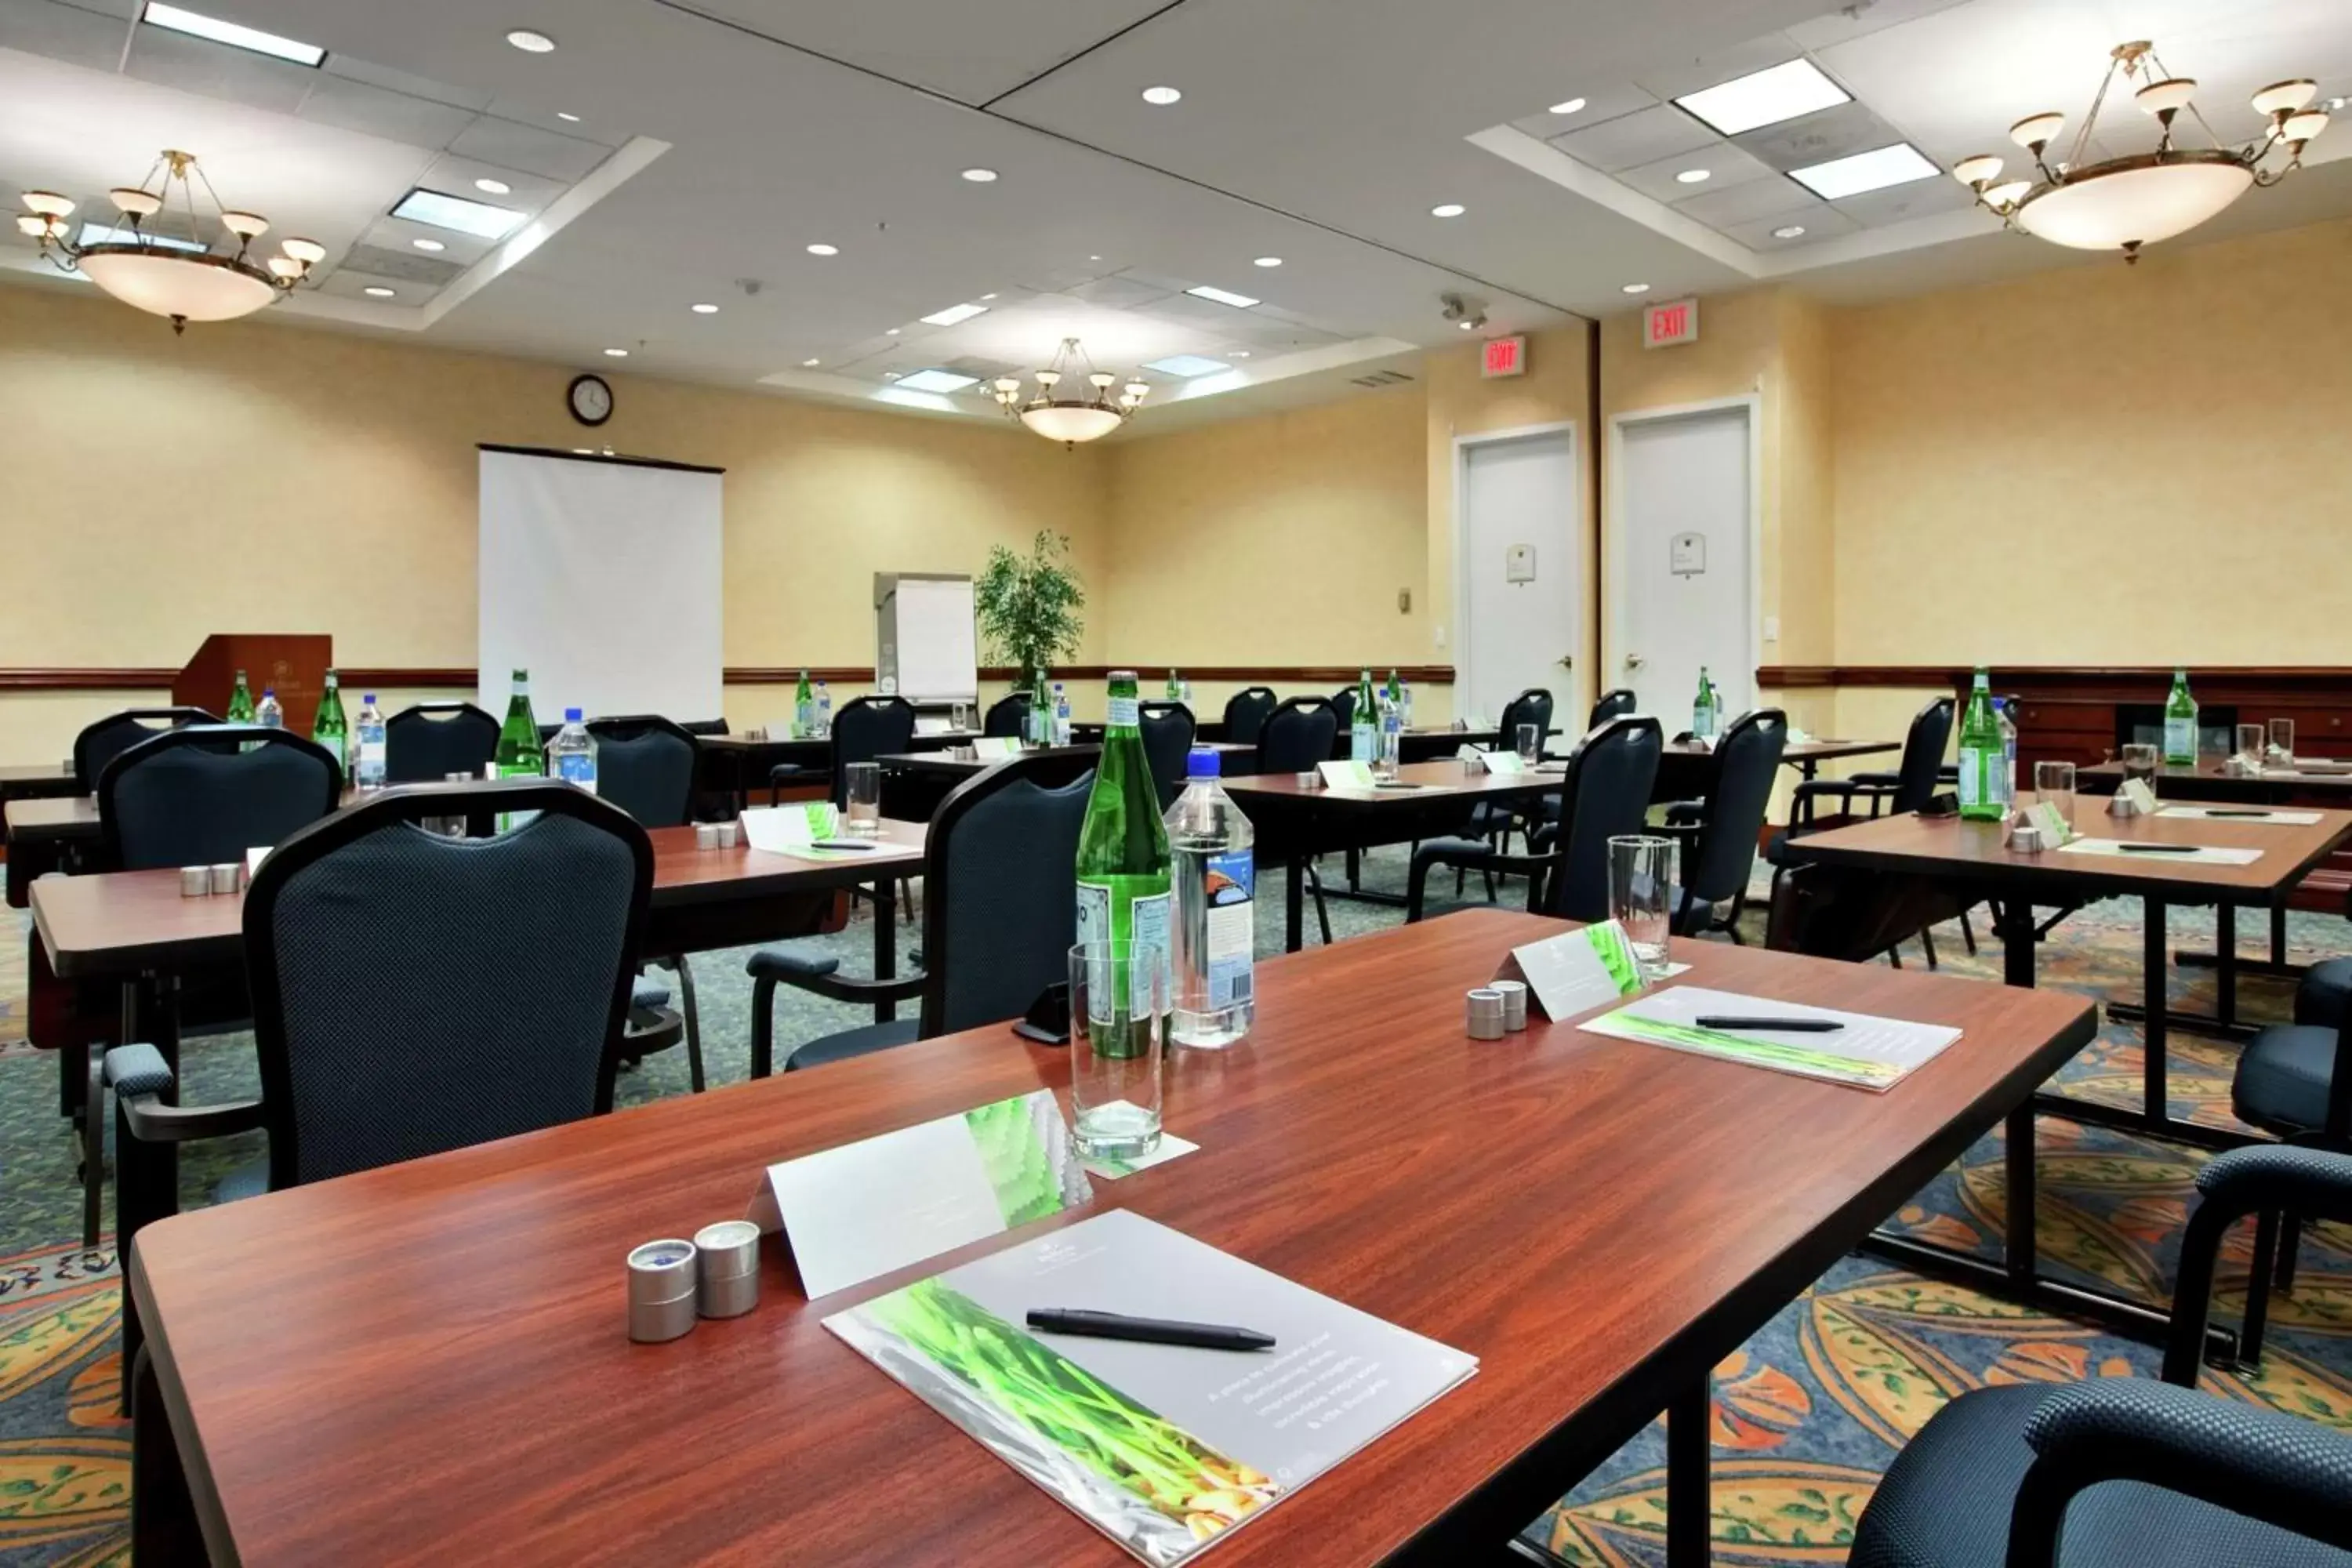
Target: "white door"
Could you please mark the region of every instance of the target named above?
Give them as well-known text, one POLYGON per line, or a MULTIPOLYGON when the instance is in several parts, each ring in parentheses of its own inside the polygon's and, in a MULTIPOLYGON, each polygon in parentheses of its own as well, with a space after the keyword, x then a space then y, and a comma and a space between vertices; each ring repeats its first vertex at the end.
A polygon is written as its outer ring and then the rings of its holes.
POLYGON ((1619 425, 1621 465, 1617 479, 1620 528, 1612 544, 1618 551, 1618 622, 1610 657, 1617 661, 1611 685, 1631 687, 1639 697, 1638 710, 1659 717, 1669 736, 1688 728, 1702 666, 1715 685, 1727 719, 1754 706, 1754 662, 1749 407, 1740 405, 1685 415, 1626 421, 1619 425))
POLYGON ((1573 432, 1562 429, 1464 446, 1457 565, 1460 607, 1456 712, 1497 720, 1508 700, 1531 686, 1552 691, 1556 724, 1572 735, 1580 731, 1583 706, 1572 677, 1572 656, 1581 645, 1580 609, 1584 596, 1580 488, 1573 432))

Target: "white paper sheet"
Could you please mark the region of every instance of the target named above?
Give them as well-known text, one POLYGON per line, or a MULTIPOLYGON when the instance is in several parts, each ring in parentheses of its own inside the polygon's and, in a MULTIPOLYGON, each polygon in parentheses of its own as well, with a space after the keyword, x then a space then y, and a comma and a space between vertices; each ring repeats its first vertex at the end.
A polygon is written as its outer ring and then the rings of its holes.
POLYGON ((2257 848, 2192 847, 2187 852, 2152 853, 2125 850, 2120 840, 2098 837, 2083 837, 2064 845, 2059 852, 2105 856, 2159 864, 2210 864, 2247 865, 2258 860, 2264 852, 2257 848))
POLYGON ((1694 986, 1671 986, 1578 1026, 1582 1031, 1740 1061, 1748 1065, 1884 1091, 1958 1040, 1961 1030, 1808 1005, 1744 995, 1694 986), (1823 1018, 1843 1023, 1843 1029, 1830 1033, 1755 1031, 1745 1034, 1698 1028, 1695 1020, 1702 1016, 1823 1018))
POLYGON ((2162 807, 2158 816, 2168 817, 2241 821, 2249 823, 2281 826, 2312 826, 2323 820, 2320 812, 2266 807, 2241 807, 2174 805, 2162 807))

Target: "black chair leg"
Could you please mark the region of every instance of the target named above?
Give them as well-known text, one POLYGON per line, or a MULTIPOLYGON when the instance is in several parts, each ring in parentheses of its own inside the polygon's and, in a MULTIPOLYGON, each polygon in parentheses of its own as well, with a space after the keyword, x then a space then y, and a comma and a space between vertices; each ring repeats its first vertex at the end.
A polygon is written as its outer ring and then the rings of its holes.
POLYGON ((1978 945, 1968 910, 1963 910, 1958 917, 1967 952, 1971 956, 1978 954, 1978 945))
POLYGON ((1939 963, 1931 929, 1923 926, 1919 933, 1927 965, 1931 971, 1939 968, 1939 963))
POLYGON ((1313 896, 1322 941, 1325 946, 1332 945, 1334 940, 1319 874, 1312 860, 1307 864, 1307 876, 1313 896))
POLYGON ((1885 952, 1891 968, 1900 970, 1903 966, 1901 955, 1897 948, 1891 947, 1885 952))
POLYGON ((2257 1216, 2254 1247, 2247 1286, 2246 1302, 2239 1337, 2238 1362, 2241 1367, 2251 1369, 2259 1364, 2265 1329, 2270 1280, 2277 1250, 2281 1215, 2274 1211, 2264 1211, 2257 1216))
POLYGON ((770 1077, 772 1069, 773 1023, 772 1004, 776 982, 772 978, 763 976, 755 980, 751 1006, 751 1053, 750 1077, 754 1080, 770 1077))
POLYGON ((693 979, 688 959, 681 954, 667 962, 678 976, 685 1036, 685 1044, 689 1068, 691 1091, 699 1095, 706 1088, 706 1079, 693 979))
POLYGON ((2293 1293, 2298 1264, 2303 1219, 2300 1215, 2289 1213, 2284 1215, 2281 1230, 2281 1242, 2273 1282, 2274 1288, 2282 1293, 2293 1293))
POLYGON ((105 1171, 104 1086, 101 1051, 89 1052, 82 1123, 84 1200, 83 1244, 86 1249, 97 1247, 102 1228, 105 1171))

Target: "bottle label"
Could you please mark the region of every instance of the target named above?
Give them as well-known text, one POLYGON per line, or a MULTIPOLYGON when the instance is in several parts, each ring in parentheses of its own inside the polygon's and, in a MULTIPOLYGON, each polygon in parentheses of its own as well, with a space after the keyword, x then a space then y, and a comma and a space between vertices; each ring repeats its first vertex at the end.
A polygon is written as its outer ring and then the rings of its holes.
POLYGON ((358 748, 358 760, 362 768, 381 768, 385 764, 387 747, 380 729, 372 739, 363 731, 358 748))
POLYGON ((1984 801, 1983 786, 1986 755, 1982 748, 1966 748, 1961 752, 1957 772, 1958 803, 1963 809, 1980 804, 1984 801))
POLYGON ((560 754, 557 763, 557 775, 562 781, 574 785, 592 795, 597 794, 597 780, 595 760, 592 754, 575 752, 560 754))
POLYGON ((2196 727, 2194 719, 2187 717, 2167 717, 2163 722, 2163 751, 2167 763, 2193 761, 2196 753, 2196 727))
POLYGON ((1358 721, 1350 727, 1350 759, 1356 762, 1368 763, 1375 759, 1375 731, 1369 721, 1358 721))
MULTIPOLYGON (((1118 890, 1108 879, 1084 879, 1077 880, 1075 934, 1078 944, 1124 940, 1130 943, 1131 1012, 1141 1013, 1150 1002, 1152 974, 1172 979, 1172 896, 1163 878, 1118 879, 1128 883, 1157 881, 1158 890, 1127 897, 1121 909, 1118 890)), ((1096 1021, 1108 1022, 1116 977, 1089 965, 1087 1015, 1096 1021)))
POLYGON ((1253 1001, 1255 932, 1254 906, 1254 854, 1244 847, 1211 857, 1206 863, 1204 953, 1209 1008, 1213 1011, 1253 1001))
POLYGON ((1111 697, 1108 701, 1108 724, 1116 727, 1136 727, 1139 721, 1139 703, 1137 698, 1111 697))

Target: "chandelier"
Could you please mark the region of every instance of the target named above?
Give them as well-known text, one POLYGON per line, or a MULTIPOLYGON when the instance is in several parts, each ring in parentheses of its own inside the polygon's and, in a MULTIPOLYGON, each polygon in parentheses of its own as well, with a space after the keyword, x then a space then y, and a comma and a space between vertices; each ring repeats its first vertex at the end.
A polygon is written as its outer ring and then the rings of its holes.
POLYGON ((111 296, 140 310, 170 318, 177 333, 189 321, 219 322, 248 315, 293 289, 327 254, 323 247, 308 238, 289 237, 280 243, 281 253, 257 261, 250 253, 252 242, 268 230, 268 221, 257 214, 226 208, 191 153, 165 149, 137 187, 116 187, 109 195, 124 220, 120 226, 86 226, 82 243, 69 237, 67 221, 76 204, 53 191, 31 191, 20 196, 28 211, 16 218, 20 232, 38 241, 42 254, 62 271, 81 273, 111 296), (194 189, 200 181, 219 223, 237 243, 234 255, 214 252, 199 229, 194 189), (156 233, 146 220, 166 214, 176 184, 186 217, 187 238, 156 233))
POLYGON ((1118 377, 1095 368, 1076 337, 1065 339, 1047 367, 1035 372, 1036 396, 1024 402, 1019 377, 1001 377, 992 384, 993 397, 1007 413, 1039 436, 1072 446, 1107 435, 1130 417, 1151 389, 1140 380, 1129 380, 1114 401, 1110 391, 1118 377), (1076 377, 1082 364, 1091 396, 1056 397, 1059 384, 1076 377))
POLYGON ((2252 187, 2273 185, 2300 165, 2304 149, 2329 122, 2325 110, 2306 108, 2317 91, 2314 80, 2295 79, 2273 84, 2252 95, 2252 107, 2270 121, 2265 134, 2241 144, 2225 143, 2191 104, 2196 81, 2170 76, 2147 40, 2119 45, 2068 156, 2053 163, 2047 153, 2065 124, 2060 112, 2037 113, 2013 124, 2009 135, 2032 157, 2036 177, 2000 182, 2002 160, 1988 153, 1958 163, 1953 172, 2007 226, 2065 247, 2122 251, 2127 262, 2136 261, 2142 246, 2175 237, 2215 216, 2252 187), (2084 163, 2101 109, 2119 79, 2141 80, 2133 100, 2158 122, 2161 136, 2156 152, 2084 163), (2175 144, 2176 121, 2185 109, 2214 145, 2189 149, 2175 144), (2273 152, 2284 149, 2284 163, 2270 162, 2273 152))

